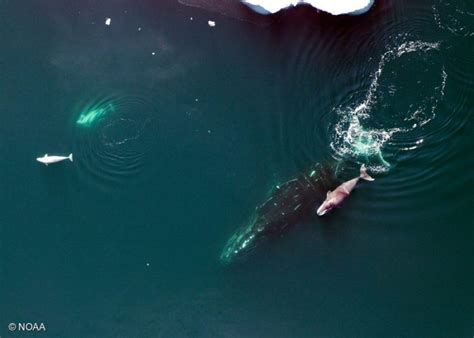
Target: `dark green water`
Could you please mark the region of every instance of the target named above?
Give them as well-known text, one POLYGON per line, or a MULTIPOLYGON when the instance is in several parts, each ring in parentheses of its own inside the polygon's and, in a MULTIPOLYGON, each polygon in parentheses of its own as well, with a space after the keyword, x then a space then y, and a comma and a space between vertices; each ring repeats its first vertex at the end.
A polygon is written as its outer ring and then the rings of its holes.
POLYGON ((474 6, 468 1, 378 1, 366 16, 330 17, 304 7, 260 20, 248 11, 211 11, 167 1, 4 1, 0 2, 0 154, 0 337, 93 337, 472 337, 474 333, 473 162, 474 6), (362 182, 343 207, 320 219, 316 215, 258 246, 246 260, 223 266, 218 257, 228 238, 245 223, 273 185, 289 179, 317 162, 343 160, 368 166, 376 182, 362 182), (39 155, 74 153, 74 161, 46 167, 34 160, 39 155), (46 333, 9 332, 8 323, 45 323, 46 333), (216 27, 209 28, 207 20, 216 20, 216 27), (104 24, 106 16, 112 18, 110 27, 104 24))

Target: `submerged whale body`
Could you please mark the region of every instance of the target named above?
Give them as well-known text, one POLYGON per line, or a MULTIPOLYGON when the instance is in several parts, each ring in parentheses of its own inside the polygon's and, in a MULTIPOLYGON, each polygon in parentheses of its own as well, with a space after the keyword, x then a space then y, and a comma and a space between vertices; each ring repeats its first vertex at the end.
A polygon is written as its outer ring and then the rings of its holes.
POLYGON ((310 214, 316 204, 324 198, 328 189, 336 184, 336 177, 331 167, 317 164, 306 172, 300 173, 297 177, 277 186, 271 191, 267 200, 256 209, 251 222, 237 231, 228 241, 223 250, 220 256, 221 261, 225 263, 229 263, 251 251, 256 245, 259 242, 270 236, 280 234, 299 222, 310 214))

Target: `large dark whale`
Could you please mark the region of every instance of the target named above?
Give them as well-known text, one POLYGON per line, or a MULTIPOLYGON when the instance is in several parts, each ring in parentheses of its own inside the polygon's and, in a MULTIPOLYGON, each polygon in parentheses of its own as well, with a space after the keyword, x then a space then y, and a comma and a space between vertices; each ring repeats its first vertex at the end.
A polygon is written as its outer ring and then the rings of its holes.
POLYGON ((241 228, 232 235, 225 246, 220 256, 221 261, 225 263, 229 263, 251 251, 260 242, 266 238, 280 234, 296 224, 315 211, 314 206, 324 200, 327 191, 337 185, 342 181, 337 177, 343 175, 343 170, 340 170, 340 163, 332 165, 325 165, 317 164, 313 166, 307 171, 301 173, 294 178, 282 184, 277 185, 269 192, 267 200, 257 207, 251 221, 245 226, 241 228))

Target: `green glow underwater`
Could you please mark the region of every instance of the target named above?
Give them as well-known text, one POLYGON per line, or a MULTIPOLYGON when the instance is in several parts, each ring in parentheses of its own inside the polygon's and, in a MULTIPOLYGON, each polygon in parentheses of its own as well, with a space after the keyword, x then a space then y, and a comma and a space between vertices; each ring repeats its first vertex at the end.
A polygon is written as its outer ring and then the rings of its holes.
POLYGON ((385 160, 382 153, 381 146, 373 136, 373 135, 367 132, 363 132, 355 138, 355 142, 352 144, 354 151, 357 156, 370 157, 374 157, 378 159, 382 164, 382 165, 386 167, 390 167, 390 163, 385 160))
POLYGON ((77 120, 76 119, 76 124, 80 125, 84 127, 91 127, 96 122, 106 115, 107 113, 115 111, 114 106, 110 103, 100 103, 93 105, 89 106, 82 110, 77 120))

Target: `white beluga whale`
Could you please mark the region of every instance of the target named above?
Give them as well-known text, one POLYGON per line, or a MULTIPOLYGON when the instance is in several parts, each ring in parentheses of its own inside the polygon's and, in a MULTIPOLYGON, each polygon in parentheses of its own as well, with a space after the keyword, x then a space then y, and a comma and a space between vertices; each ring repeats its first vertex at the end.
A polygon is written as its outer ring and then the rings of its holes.
POLYGON ((318 216, 323 216, 334 208, 340 205, 350 194, 357 184, 360 178, 369 181, 375 181, 372 177, 367 174, 367 170, 364 164, 360 168, 360 175, 357 177, 345 182, 340 185, 333 191, 328 191, 325 201, 321 205, 317 210, 318 216))
POLYGON ((69 161, 73 162, 73 154, 71 153, 67 156, 50 156, 47 154, 46 154, 42 157, 38 157, 36 160, 39 162, 43 163, 46 165, 63 161, 67 160, 71 160, 69 161))

